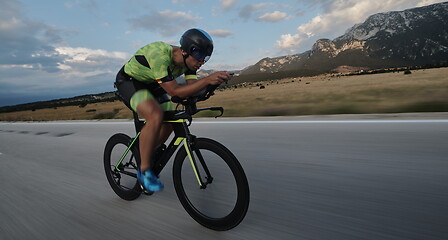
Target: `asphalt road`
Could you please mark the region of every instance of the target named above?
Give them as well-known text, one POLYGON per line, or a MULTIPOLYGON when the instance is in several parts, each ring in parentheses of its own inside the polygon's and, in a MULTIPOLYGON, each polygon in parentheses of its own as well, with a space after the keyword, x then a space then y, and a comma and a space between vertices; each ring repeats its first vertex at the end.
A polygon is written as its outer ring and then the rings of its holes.
POLYGON ((376 121, 317 121, 219 122, 211 121, 194 123, 191 129, 194 134, 218 140, 232 150, 239 159, 247 174, 251 191, 251 202, 247 216, 239 226, 227 232, 216 232, 200 226, 185 212, 177 198, 172 183, 171 170, 162 172, 161 178, 165 185, 165 191, 151 196, 143 196, 132 202, 121 200, 108 185, 102 166, 102 154, 107 139, 116 132, 133 133, 132 123, 110 122, 14 123, 0 123, 0 240, 17 239, 201 239, 376 239, 448 239, 448 121, 376 121))

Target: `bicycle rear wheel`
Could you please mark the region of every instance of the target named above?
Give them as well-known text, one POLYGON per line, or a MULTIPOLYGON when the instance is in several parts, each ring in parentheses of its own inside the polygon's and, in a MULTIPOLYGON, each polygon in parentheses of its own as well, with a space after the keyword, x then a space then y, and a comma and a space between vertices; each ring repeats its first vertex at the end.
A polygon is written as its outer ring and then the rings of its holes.
POLYGON ((129 152, 123 157, 123 155, 126 151, 132 140, 130 137, 124 134, 119 133, 112 136, 107 142, 104 153, 104 167, 107 179, 114 192, 123 199, 128 200, 133 200, 139 197, 142 191, 142 190, 136 178, 137 165, 137 161, 139 161, 139 153, 137 147, 132 146, 129 152))
POLYGON ((238 225, 244 218, 248 210, 250 194, 247 179, 243 169, 234 155, 225 147, 221 144, 211 139, 198 138, 195 143, 191 153, 197 164, 199 173, 203 182, 208 182, 206 189, 201 189, 185 148, 181 148, 177 154, 173 166, 173 179, 176 192, 178 197, 184 208, 192 218, 205 227, 215 230, 221 231, 228 230, 238 225))

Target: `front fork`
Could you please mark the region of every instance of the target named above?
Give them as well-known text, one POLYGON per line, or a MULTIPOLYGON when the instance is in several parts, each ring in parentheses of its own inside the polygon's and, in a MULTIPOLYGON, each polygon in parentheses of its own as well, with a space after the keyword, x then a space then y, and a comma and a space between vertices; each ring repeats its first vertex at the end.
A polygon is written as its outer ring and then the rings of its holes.
POLYGON ((186 138, 182 138, 182 142, 184 146, 190 163, 194 172, 199 185, 201 189, 205 189, 206 188, 208 184, 212 183, 213 179, 208 168, 200 151, 196 146, 196 136, 189 134, 186 138), (199 169, 197 162, 197 158, 198 159, 206 175, 205 180, 206 178, 206 182, 203 181, 199 169))

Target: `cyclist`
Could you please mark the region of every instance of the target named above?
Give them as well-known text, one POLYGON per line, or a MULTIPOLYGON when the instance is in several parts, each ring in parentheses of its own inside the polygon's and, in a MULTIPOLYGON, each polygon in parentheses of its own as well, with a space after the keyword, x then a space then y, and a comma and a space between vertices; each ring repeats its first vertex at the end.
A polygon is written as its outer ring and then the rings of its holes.
POLYGON ((139 49, 134 55, 121 69, 117 75, 115 85, 125 104, 146 120, 146 124, 142 129, 139 139, 140 165, 137 171, 137 179, 146 191, 156 192, 163 189, 163 185, 151 170, 151 163, 150 159, 156 146, 165 143, 172 131, 171 125, 162 123, 163 119, 163 111, 175 110, 169 96, 176 96, 184 98, 194 95, 210 84, 215 85, 219 84, 230 79, 231 75, 226 71, 219 71, 199 80, 195 72, 210 59, 213 49, 213 41, 209 34, 200 29, 189 29, 182 36, 180 40, 180 47, 170 45, 163 42, 154 42, 139 49), (174 80, 184 74, 187 85, 180 85, 174 80))

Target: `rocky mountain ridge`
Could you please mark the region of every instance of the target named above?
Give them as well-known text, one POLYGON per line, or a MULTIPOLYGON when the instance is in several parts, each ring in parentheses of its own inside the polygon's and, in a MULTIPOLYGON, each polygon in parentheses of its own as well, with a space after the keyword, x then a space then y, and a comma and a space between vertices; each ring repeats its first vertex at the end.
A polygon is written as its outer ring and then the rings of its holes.
POLYGON ((318 39, 311 50, 298 54, 272 58, 264 58, 254 65, 245 69, 242 74, 272 73, 305 69, 312 70, 320 73, 329 72, 341 66, 349 66, 365 68, 381 68, 411 66, 444 62, 448 61, 448 2, 406 10, 375 14, 367 18, 364 23, 358 24, 347 30, 345 34, 333 40, 327 39, 318 39))

